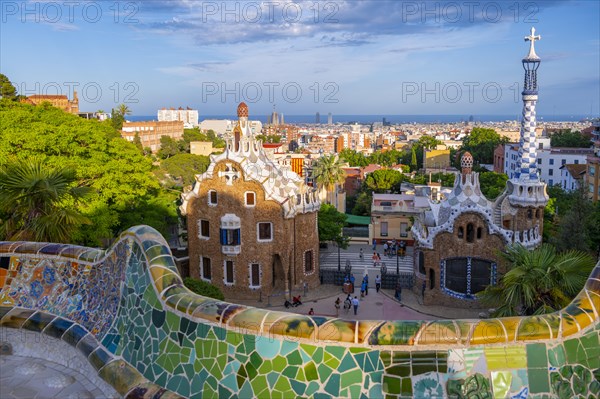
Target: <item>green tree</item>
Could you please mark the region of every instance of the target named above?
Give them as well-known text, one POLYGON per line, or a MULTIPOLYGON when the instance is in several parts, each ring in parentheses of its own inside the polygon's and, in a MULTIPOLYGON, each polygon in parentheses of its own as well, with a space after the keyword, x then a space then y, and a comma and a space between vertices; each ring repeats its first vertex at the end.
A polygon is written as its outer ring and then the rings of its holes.
POLYGON ((422 135, 418 140, 416 144, 419 148, 420 147, 424 149, 431 150, 436 149, 436 147, 442 143, 441 141, 432 136, 426 135, 422 135))
POLYGON ((572 298, 581 290, 593 268, 595 262, 589 254, 572 250, 558 254, 555 248, 548 244, 544 244, 538 248, 531 251, 519 245, 507 247, 506 252, 502 255, 510 264, 509 271, 501 277, 498 285, 488 287, 477 295, 487 306, 497 307, 493 317, 513 316, 521 314, 527 315, 548 313, 559 310, 568 305, 572 298))
MULTIPOLYGON (((152 160, 144 156, 135 145, 121 138, 120 133, 113 128, 110 121, 86 120, 65 112, 55 107, 34 106, 6 100, 0 100, 0 166, 6 164, 9 159, 19 162, 25 163, 35 158, 44 157, 49 167, 75 169, 77 180, 90 187, 92 191, 85 201, 80 201, 74 204, 74 209, 92 221, 90 225, 81 225, 73 234, 70 242, 83 245, 94 246, 102 245, 112 238, 121 230, 140 223, 139 221, 128 219, 129 226, 122 222, 137 209, 145 208, 153 197, 162 196, 163 192, 158 179, 152 172, 152 160)), ((166 204, 168 210, 163 219, 176 212, 176 203, 170 202, 166 204)), ((156 228, 162 233, 167 235, 162 221, 156 228)))
POLYGON ((418 168, 418 161, 416 151, 416 146, 413 145, 411 148, 411 159, 410 166, 412 171, 416 171, 418 168))
POLYGON ((355 203, 352 209, 352 214, 362 216, 370 216, 371 212, 372 198, 372 193, 368 191, 362 191, 357 195, 355 203))
POLYGON ((11 162, 0 168, 0 240, 23 240, 34 241, 67 242, 75 230, 82 224, 89 223, 88 219, 75 210, 73 205, 88 196, 91 190, 87 187, 78 186, 75 171, 71 169, 52 167, 41 160, 36 159, 24 163, 20 162, 11 162))
POLYGON ((508 180, 508 176, 504 173, 488 172, 484 172, 479 175, 480 187, 482 192, 488 199, 492 200, 498 197, 504 190, 506 186, 506 181, 508 180))
POLYGON ((133 142, 136 147, 142 152, 144 151, 143 146, 141 140, 141 139, 138 132, 136 132, 134 137, 134 141, 133 142))
POLYGON ((130 109, 126 104, 122 103, 123 104, 119 104, 117 108, 117 112, 122 116, 124 117, 131 114, 132 113, 130 109))
POLYGON ((180 153, 180 147, 178 141, 168 136, 162 135, 160 141, 160 148, 158 152, 158 156, 162 159, 166 159, 180 153))
POLYGON ((111 113, 111 117, 110 121, 112 126, 115 130, 121 130, 124 122, 125 122, 125 117, 116 110, 112 108, 111 113))
MULTIPOLYGON (((160 171, 169 175, 169 177, 181 182, 185 186, 193 184, 195 180, 195 175, 204 173, 210 164, 210 157, 191 154, 177 154, 162 161, 160 167, 160 171)), ((182 184, 174 183, 178 185, 182 184)))
POLYGON ((368 174, 365 179, 363 184, 369 189, 378 193, 383 193, 389 190, 395 189, 398 193, 400 188, 400 183, 404 180, 404 176, 401 172, 391 169, 380 169, 368 174))
POLYGON ((345 148, 339 153, 339 157, 349 164, 349 166, 354 167, 363 167, 368 165, 369 163, 367 159, 364 154, 351 149, 345 148))
POLYGON ((277 135, 268 135, 260 134, 256 136, 256 139, 260 140, 264 143, 280 143, 281 139, 281 136, 277 135))
POLYGON ((4 98, 10 100, 17 100, 17 90, 11 82, 6 75, 0 73, 0 98, 4 98))
POLYGON ((580 132, 576 131, 574 132, 569 129, 565 129, 567 130, 560 131, 551 135, 551 147, 560 147, 583 148, 590 148, 592 145, 590 138, 585 136, 580 132))
POLYGON ((463 143, 461 147, 461 151, 469 151, 477 164, 492 164, 493 162, 495 148, 500 144, 504 144, 508 142, 508 138, 502 137, 493 129, 476 127, 463 139, 463 143))
POLYGON ((343 184, 345 181, 346 175, 339 158, 334 154, 332 155, 324 155, 317 160, 313 166, 313 176, 318 188, 330 192, 334 189, 336 184, 343 184))
POLYGON ((326 204, 322 204, 318 214, 318 227, 319 241, 322 242, 331 241, 335 242, 338 247, 343 249, 348 248, 349 238, 343 235, 343 227, 345 224, 346 218, 345 214, 338 212, 333 205, 326 204))
POLYGON ((591 201, 587 198, 587 193, 584 187, 569 193, 569 203, 570 207, 565 211, 563 216, 559 219, 557 236, 555 244, 559 250, 576 249, 576 250, 592 252, 598 248, 593 241, 592 234, 596 226, 590 225, 595 223, 594 216, 594 206, 591 201))

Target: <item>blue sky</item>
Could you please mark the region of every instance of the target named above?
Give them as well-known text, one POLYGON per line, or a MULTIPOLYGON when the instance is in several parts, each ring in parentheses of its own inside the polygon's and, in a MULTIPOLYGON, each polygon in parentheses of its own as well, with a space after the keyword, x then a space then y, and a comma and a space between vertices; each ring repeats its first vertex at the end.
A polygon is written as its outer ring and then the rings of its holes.
POLYGON ((4 1, 0 2, 0 70, 10 78, 22 94, 67 92, 69 87, 78 87, 82 110, 109 109, 125 101, 136 115, 155 115, 157 108, 187 106, 197 108, 201 115, 233 114, 238 101, 247 101, 251 114, 267 114, 274 105, 285 114, 386 114, 520 114, 520 94, 523 76, 520 60, 529 50, 523 39, 533 25, 543 39, 535 45, 542 62, 539 70, 540 98, 537 113, 549 115, 599 115, 600 97, 600 3, 596 1, 463 2, 431 1, 239 1, 78 1, 4 1))

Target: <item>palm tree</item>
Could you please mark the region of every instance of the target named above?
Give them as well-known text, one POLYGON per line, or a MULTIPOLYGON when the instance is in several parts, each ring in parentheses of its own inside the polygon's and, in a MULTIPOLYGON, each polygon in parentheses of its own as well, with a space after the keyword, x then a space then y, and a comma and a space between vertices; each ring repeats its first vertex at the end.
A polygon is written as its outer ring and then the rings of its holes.
POLYGON ((318 188, 321 190, 325 190, 328 192, 332 192, 337 184, 343 184, 346 178, 346 174, 342 167, 340 160, 336 155, 332 154, 333 155, 325 155, 318 159, 313 167, 313 176, 318 188))
POLYGON ((117 107, 117 111, 121 116, 126 117, 124 116, 129 115, 132 113, 129 107, 125 104, 121 104, 117 107))
POLYGON ((590 255, 580 251, 571 250, 559 254, 554 247, 547 243, 531 251, 520 245, 509 246, 503 256, 511 264, 510 269, 500 280, 499 284, 495 286, 489 286, 477 295, 483 303, 497 309, 494 316, 499 317, 523 314, 529 315, 550 313, 559 310, 568 305, 571 300, 583 287, 594 266, 594 260, 590 255))
POLYGON ((0 240, 23 240, 61 242, 66 242, 70 239, 71 235, 79 225, 89 223, 88 219, 73 209, 74 204, 87 196, 91 190, 87 187, 75 186, 76 178, 75 172, 71 169, 50 167, 42 160, 37 159, 27 162, 12 162, 0 168, 0 240))

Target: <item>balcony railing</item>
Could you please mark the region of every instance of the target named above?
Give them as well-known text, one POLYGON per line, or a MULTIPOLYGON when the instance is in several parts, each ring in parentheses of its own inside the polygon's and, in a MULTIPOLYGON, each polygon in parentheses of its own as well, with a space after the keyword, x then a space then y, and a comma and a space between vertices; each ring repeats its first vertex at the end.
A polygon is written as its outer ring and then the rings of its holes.
POLYGON ((413 207, 403 206, 390 206, 372 205, 371 207, 371 211, 374 212, 401 212, 414 213, 416 214, 421 212, 413 207))

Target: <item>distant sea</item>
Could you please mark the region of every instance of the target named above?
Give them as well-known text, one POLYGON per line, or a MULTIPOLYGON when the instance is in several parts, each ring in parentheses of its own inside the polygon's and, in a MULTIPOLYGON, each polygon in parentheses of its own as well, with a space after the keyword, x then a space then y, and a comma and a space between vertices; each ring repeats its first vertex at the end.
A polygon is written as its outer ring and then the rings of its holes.
MULTIPOLYGON (((362 124, 370 124, 374 122, 382 122, 384 117, 388 123, 394 124, 403 123, 452 123, 469 121, 471 115, 333 115, 333 122, 337 123, 341 122, 346 123, 356 122, 362 124)), ((497 122, 521 120, 521 115, 472 115, 472 120, 480 122, 497 122)), ((538 121, 553 122, 565 121, 568 122, 576 122, 588 118, 583 115, 537 115, 538 121)), ((316 123, 316 118, 314 114, 310 115, 284 115, 284 119, 286 123, 300 124, 312 124, 316 123)), ((237 120, 237 116, 233 115, 200 115, 200 121, 207 119, 224 119, 237 120)), ((156 114, 147 116, 137 115, 131 115, 127 117, 128 120, 134 121, 157 120, 156 114)), ((250 119, 259 120, 266 124, 268 116, 264 115, 252 115, 250 119)), ((320 120, 321 124, 327 124, 327 114, 321 114, 320 120)))

